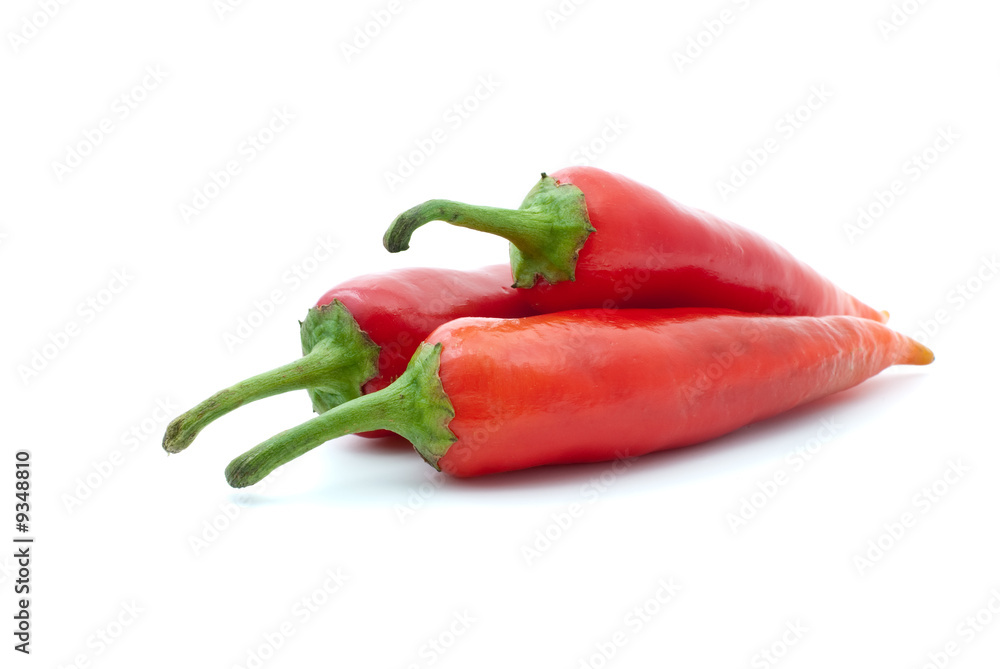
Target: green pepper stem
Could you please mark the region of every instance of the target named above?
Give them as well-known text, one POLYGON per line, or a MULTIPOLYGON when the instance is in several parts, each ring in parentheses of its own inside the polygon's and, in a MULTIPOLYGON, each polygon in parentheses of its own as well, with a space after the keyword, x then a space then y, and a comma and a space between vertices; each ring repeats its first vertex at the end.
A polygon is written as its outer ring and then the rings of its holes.
POLYGON ((308 421, 274 436, 233 460, 226 469, 226 479, 231 486, 239 488, 254 484, 278 467, 332 439, 352 433, 384 429, 390 430, 408 439, 425 460, 434 466, 456 439, 447 427, 454 415, 454 409, 443 388, 438 374, 441 350, 441 343, 434 345, 422 344, 404 372, 397 380, 382 390, 358 398, 335 407, 308 421))
POLYGON ((384 234, 383 243, 386 249, 394 253, 408 249, 411 236, 416 229, 431 221, 444 221, 450 224, 500 236, 511 243, 511 261, 516 287, 531 287, 540 275, 550 283, 574 279, 577 256, 588 236, 594 229, 590 223, 582 191, 570 184, 559 184, 545 173, 517 210, 478 206, 446 200, 430 200, 399 215, 384 234))
POLYGON ((177 453, 189 446, 204 427, 224 415, 250 402, 286 392, 308 388, 322 383, 337 370, 336 353, 329 350, 330 346, 319 345, 307 355, 293 362, 244 380, 216 393, 170 423, 163 440, 163 448, 170 453, 177 453))
POLYGON ((384 246, 393 253, 408 249, 411 236, 416 229, 432 221, 444 221, 452 225, 497 235, 518 246, 529 248, 538 244, 550 222, 544 212, 479 206, 441 199, 435 199, 423 203, 399 215, 387 231, 383 240, 384 246))
POLYGON ((170 423, 163 438, 163 449, 174 454, 187 448, 205 427, 220 417, 250 402, 294 390, 309 389, 315 404, 321 404, 323 409, 359 397, 362 385, 377 374, 378 348, 359 327, 342 303, 336 301, 330 305, 312 309, 302 325, 303 357, 293 362, 242 381, 213 395, 170 423))

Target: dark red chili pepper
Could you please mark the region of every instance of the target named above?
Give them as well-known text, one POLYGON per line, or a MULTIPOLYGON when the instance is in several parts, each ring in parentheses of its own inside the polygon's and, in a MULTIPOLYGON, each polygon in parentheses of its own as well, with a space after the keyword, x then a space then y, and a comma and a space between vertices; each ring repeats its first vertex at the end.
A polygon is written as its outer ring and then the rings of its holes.
POLYGON ((439 327, 420 346, 405 373, 389 387, 344 404, 268 440, 234 460, 226 470, 227 481, 236 488, 252 484, 282 464, 335 437, 362 430, 389 429, 407 438, 428 463, 455 476, 473 476, 548 464, 611 460, 700 442, 859 383, 894 364, 929 364, 934 355, 920 344, 872 320, 848 316, 780 317, 710 309, 641 310, 581 310, 507 320, 469 318, 456 320, 439 327), (709 372, 727 361, 721 374, 709 372))
POLYGON ((886 316, 841 290, 778 245, 753 232, 708 213, 685 206, 633 180, 592 167, 571 167, 542 177, 518 210, 473 206, 445 200, 431 200, 400 215, 385 234, 384 244, 391 253, 407 249, 413 230, 432 220, 500 235, 511 242, 511 265, 516 288, 532 288, 530 299, 540 313, 579 308, 660 307, 722 307, 757 313, 791 315, 855 315, 883 322, 886 316))
MULTIPOLYGON (((349 400, 386 387, 403 372, 420 342, 439 325, 462 316, 513 318, 533 313, 521 294, 509 286, 509 268, 504 264, 471 271, 428 268, 412 268, 356 277, 337 286, 323 296, 301 324, 302 359, 251 378, 219 392, 171 422, 162 444, 167 452, 178 452, 187 447, 204 427, 221 416, 249 402, 292 390, 308 389, 315 410, 320 413, 349 400)), ((385 436, 385 431, 362 436, 385 436)))

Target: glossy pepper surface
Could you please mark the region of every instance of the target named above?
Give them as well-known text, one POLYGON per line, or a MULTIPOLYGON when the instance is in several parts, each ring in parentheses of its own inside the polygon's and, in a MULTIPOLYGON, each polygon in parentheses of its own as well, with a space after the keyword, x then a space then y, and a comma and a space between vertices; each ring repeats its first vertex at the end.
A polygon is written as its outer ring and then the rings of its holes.
POLYGON ((883 322, 887 317, 842 290, 779 245, 747 229, 700 210, 688 207, 634 180, 593 167, 570 167, 542 177, 517 210, 480 207, 444 200, 431 200, 399 215, 387 232, 383 243, 392 253, 407 249, 413 230, 432 220, 500 235, 511 242, 511 267, 515 286, 530 289, 528 298, 540 313, 579 308, 716 307, 766 314, 795 315, 853 315, 883 322))
MULTIPOLYGON (((496 265, 473 271, 427 268, 410 268, 356 277, 342 283, 324 294, 300 325, 303 357, 289 364, 251 378, 219 392, 171 422, 162 443, 167 452, 177 452, 187 447, 204 427, 221 416, 249 402, 292 390, 308 389, 315 410, 320 413, 349 400, 386 387, 401 375, 420 342, 435 328, 455 318, 471 316, 510 318, 533 314, 522 293, 510 287, 508 266, 496 265)), ((385 436, 388 432, 367 432, 363 436, 385 436)))
POLYGON ((239 487, 252 484, 280 465, 333 438, 361 430, 388 429, 405 436, 428 463, 455 476, 474 476, 543 465, 611 460, 697 443, 858 384, 893 364, 928 364, 934 357, 927 348, 873 320, 847 316, 813 317, 777 317, 714 309, 634 310, 579 310, 508 320, 461 318, 439 327, 421 344, 404 374, 388 388, 341 405, 274 437, 234 460, 226 470, 229 484, 239 487))

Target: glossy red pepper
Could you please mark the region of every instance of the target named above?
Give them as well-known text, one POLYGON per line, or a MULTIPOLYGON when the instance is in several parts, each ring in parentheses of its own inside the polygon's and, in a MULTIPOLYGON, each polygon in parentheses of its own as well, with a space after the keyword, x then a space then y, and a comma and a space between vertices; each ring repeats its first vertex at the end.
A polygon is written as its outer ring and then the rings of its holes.
MULTIPOLYGON (((221 416, 249 402, 293 390, 308 389, 315 410, 320 413, 349 400, 382 389, 400 377, 420 342, 439 325, 459 317, 472 316, 511 318, 533 313, 520 292, 509 286, 509 268, 504 264, 471 271, 428 268, 412 268, 355 277, 326 292, 301 324, 302 359, 251 378, 219 392, 171 422, 162 444, 167 452, 178 452, 187 447, 204 427, 221 416)), ((386 436, 390 432, 368 432, 362 436, 386 436)))
POLYGON ((236 488, 252 484, 282 464, 335 437, 360 430, 389 429, 406 437, 429 464, 456 476, 473 476, 549 464, 611 460, 697 443, 855 385, 893 364, 928 364, 934 357, 924 346, 872 320, 848 316, 780 317, 710 309, 641 310, 581 310, 509 320, 470 318, 455 320, 436 329, 418 349, 406 372, 386 389, 341 405, 301 425, 276 435, 233 461, 226 470, 227 481, 236 488))
POLYGON ((518 210, 474 206, 443 200, 432 200, 399 215, 387 232, 383 243, 392 253, 407 249, 412 231, 433 219, 502 236, 511 242, 511 265, 516 287, 531 288, 529 298, 539 313, 578 308, 697 307, 721 307, 756 313, 790 315, 853 315, 884 322, 887 315, 868 306, 843 291, 781 247, 755 233, 703 211, 687 207, 631 179, 591 167, 572 167, 543 176, 518 210))

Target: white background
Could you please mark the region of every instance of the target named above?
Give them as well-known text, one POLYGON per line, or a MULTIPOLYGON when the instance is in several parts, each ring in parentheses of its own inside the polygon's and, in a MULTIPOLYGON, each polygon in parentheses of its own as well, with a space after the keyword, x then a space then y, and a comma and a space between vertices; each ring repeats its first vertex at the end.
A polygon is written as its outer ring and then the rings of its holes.
POLYGON ((996 309, 998 90, 1000 5, 982 0, 909 3, 889 31, 893 2, 566 2, 486 4, 441 0, 389 4, 304 2, 50 3, 11 0, 3 8, 0 240, 4 360, 3 542, 13 539, 14 450, 29 449, 32 457, 32 655, 13 652, 14 546, 2 550, 4 666, 399 667, 763 667, 923 666, 949 648, 948 667, 994 667, 1000 652, 996 309), (603 465, 551 468, 460 482, 434 472, 407 448, 348 437, 320 447, 244 494, 227 488, 222 471, 232 457, 312 414, 303 391, 257 403, 214 423, 185 453, 167 458, 159 444, 168 420, 216 390, 299 354, 297 321, 326 289, 355 274, 410 265, 478 266, 506 260, 504 241, 435 223, 417 232, 410 252, 393 256, 381 249, 381 234, 396 214, 432 196, 515 207, 540 173, 584 161, 622 173, 772 237, 864 301, 892 312, 892 326, 927 340, 938 356, 932 367, 889 370, 862 386, 699 447, 642 458, 617 477, 603 465), (733 528, 730 516, 783 471, 787 479, 744 525, 733 528), (232 159, 241 169, 195 216, 182 213, 232 159), (245 141, 266 127, 277 108, 295 118, 250 160, 245 141), (269 312, 239 345, 225 339, 257 310, 269 312), (754 173, 725 197, 718 187, 741 168, 754 173), (776 141, 762 166, 740 166, 769 139, 776 141), (391 188, 385 175, 411 160, 421 163, 391 188), (881 214, 850 236, 860 206, 881 214), (897 179, 901 191, 881 213, 877 202, 897 179), (794 451, 810 446, 818 452, 799 468, 794 451), (926 493, 954 465, 962 474, 926 493), (259 304, 277 291, 283 301, 271 310, 259 304), (909 512, 913 527, 889 531, 909 512), (927 150, 926 170, 911 162, 927 150), (426 144, 437 127, 445 140, 426 144))

